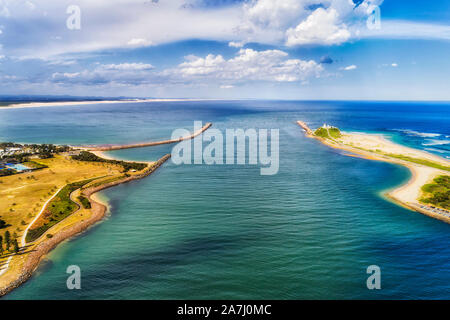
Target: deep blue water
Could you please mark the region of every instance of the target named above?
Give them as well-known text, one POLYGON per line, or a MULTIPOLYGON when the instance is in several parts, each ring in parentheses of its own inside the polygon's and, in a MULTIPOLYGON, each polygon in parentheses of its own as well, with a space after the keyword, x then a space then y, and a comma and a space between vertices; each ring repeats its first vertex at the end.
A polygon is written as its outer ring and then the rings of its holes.
MULTIPOLYGON (((325 122, 345 130, 385 133, 395 141, 449 157, 450 103, 242 101, 215 102, 189 102, 121 104, 0 110, 0 141, 71 144, 127 143, 169 138, 174 129, 184 127, 192 130, 194 120, 211 121, 217 129, 276 128, 280 130, 280 169, 277 175, 261 177, 258 166, 220 165, 176 165, 169 162, 148 178, 101 192, 111 205, 110 217, 81 235, 61 245, 49 255, 32 279, 6 297, 10 299, 208 299, 223 298, 246 299, 311 299, 450 298, 450 227, 446 224, 400 207, 384 199, 381 194, 384 190, 397 186, 409 178, 409 170, 395 165, 342 156, 339 152, 305 137, 294 121, 303 120, 315 128, 325 122), (80 266, 82 274, 82 290, 66 289, 66 267, 74 264, 80 266), (370 264, 381 267, 382 290, 368 290, 366 269, 370 264)), ((154 160, 171 151, 172 146, 123 150, 112 153, 116 157, 133 160, 154 160)))

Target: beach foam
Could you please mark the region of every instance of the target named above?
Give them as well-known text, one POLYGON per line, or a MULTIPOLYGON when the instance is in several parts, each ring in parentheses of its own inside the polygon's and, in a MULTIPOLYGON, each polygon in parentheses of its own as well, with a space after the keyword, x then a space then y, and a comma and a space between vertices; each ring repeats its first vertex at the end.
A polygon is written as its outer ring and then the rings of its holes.
POLYGON ((442 135, 438 133, 430 133, 420 132, 412 130, 406 129, 393 129, 394 131, 398 131, 406 134, 412 136, 416 136, 425 138, 429 138, 438 137, 442 135))
POLYGON ((425 140, 429 142, 427 142, 422 144, 424 146, 432 146, 443 145, 450 144, 450 140, 442 140, 432 139, 430 140, 425 140))

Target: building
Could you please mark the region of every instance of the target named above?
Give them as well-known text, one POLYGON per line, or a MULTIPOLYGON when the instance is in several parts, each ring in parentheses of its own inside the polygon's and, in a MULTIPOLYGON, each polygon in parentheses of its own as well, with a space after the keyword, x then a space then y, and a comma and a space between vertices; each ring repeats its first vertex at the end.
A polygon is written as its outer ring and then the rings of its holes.
POLYGON ((322 128, 327 129, 331 129, 336 128, 336 127, 328 125, 325 123, 322 125, 322 128))

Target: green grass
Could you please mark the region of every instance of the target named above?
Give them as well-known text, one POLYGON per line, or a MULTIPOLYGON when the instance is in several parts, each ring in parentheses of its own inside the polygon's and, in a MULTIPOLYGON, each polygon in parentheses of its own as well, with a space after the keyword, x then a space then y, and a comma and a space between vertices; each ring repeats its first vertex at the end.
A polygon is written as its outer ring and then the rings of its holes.
POLYGON ((80 195, 78 198, 78 201, 82 204, 83 208, 87 209, 91 209, 91 204, 88 198, 85 197, 80 195))
POLYGON ((35 161, 31 161, 31 160, 24 163, 22 164, 30 168, 35 170, 40 169, 48 168, 48 166, 37 162, 35 161))
POLYGON ((128 176, 125 175, 118 175, 120 176, 115 176, 108 179, 102 180, 99 181, 92 184, 87 185, 87 184, 81 189, 90 188, 94 188, 99 186, 105 184, 117 181, 118 180, 120 180, 128 176))
POLYGON ((78 209, 78 205, 70 199, 70 194, 74 191, 78 189, 97 178, 95 178, 86 180, 69 184, 59 191, 55 198, 48 204, 46 209, 43 215, 47 222, 36 228, 29 230, 26 237, 26 241, 29 242, 35 241, 37 239, 49 229, 70 215, 78 209))
POLYGON ((326 129, 322 127, 315 129, 314 135, 327 139, 336 139, 341 138, 342 135, 339 129, 338 128, 334 128, 326 129))
POLYGON ((330 136, 335 139, 341 138, 342 135, 341 134, 340 130, 337 128, 332 128, 328 130, 330 136))
POLYGON ((450 171, 450 167, 449 166, 445 166, 441 164, 428 160, 417 158, 413 158, 408 156, 393 154, 386 154, 387 156, 395 158, 402 160, 419 164, 435 168, 446 171, 450 171))
POLYGON ((324 138, 329 139, 330 137, 328 132, 329 131, 324 128, 320 127, 321 128, 316 129, 314 133, 314 135, 324 138))
POLYGON ((129 162, 118 160, 113 160, 105 159, 101 158, 90 152, 84 151, 82 151, 79 155, 75 156, 72 156, 72 159, 80 161, 98 162, 119 165, 123 167, 125 172, 132 170, 140 171, 146 168, 147 164, 143 163, 129 162))
POLYGON ((1 169, 0 172, 0 177, 5 176, 7 176, 12 175, 17 173, 17 171, 10 169, 1 169))
POLYGON ((440 176, 434 179, 433 183, 427 184, 422 187, 422 191, 425 193, 422 199, 420 199, 421 202, 434 205, 443 208, 450 210, 450 176, 440 176))

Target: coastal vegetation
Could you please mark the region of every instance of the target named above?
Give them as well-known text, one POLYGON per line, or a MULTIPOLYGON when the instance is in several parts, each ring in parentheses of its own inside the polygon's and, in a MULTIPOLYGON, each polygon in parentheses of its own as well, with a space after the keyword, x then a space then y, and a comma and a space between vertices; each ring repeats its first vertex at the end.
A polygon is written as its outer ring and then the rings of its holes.
POLYGON ((335 127, 331 127, 323 126, 321 127, 316 129, 314 133, 314 135, 327 139, 337 139, 341 137, 342 135, 339 129, 335 127))
POLYGON ((82 204, 83 208, 87 209, 91 209, 91 204, 88 198, 85 197, 81 195, 77 197, 78 201, 82 204))
POLYGON ((12 252, 17 253, 20 251, 20 247, 17 240, 17 234, 14 233, 12 236, 9 231, 4 232, 4 237, 0 235, 0 255, 12 253, 12 252))
POLYGON ((429 160, 417 158, 415 158, 403 155, 395 154, 386 154, 387 156, 395 158, 406 161, 415 163, 442 170, 446 171, 450 171, 450 166, 446 166, 429 160))
MULTIPOLYGON (((353 148, 362 150, 367 152, 371 152, 409 162, 426 166, 446 171, 450 171, 450 167, 440 163, 425 159, 412 157, 410 156, 400 154, 396 154, 384 152, 380 149, 369 149, 354 145, 353 143, 349 143, 348 145, 353 148)), ((324 125, 318 128, 314 131, 314 135, 326 139, 338 139, 343 137, 339 129, 328 125, 324 125)), ((337 142, 342 142, 341 140, 337 142)))
POLYGON ((422 188, 424 195, 420 200, 421 202, 434 205, 445 209, 450 210, 450 176, 439 176, 432 181, 434 182, 424 185, 422 188))
MULTIPOLYGON (((71 183, 64 186, 48 204, 43 213, 30 229, 26 236, 26 242, 33 242, 43 235, 46 231, 66 218, 81 208, 71 197, 71 194, 78 189, 82 189, 87 186, 91 187, 95 185, 99 185, 118 180, 127 177, 127 173, 123 174, 107 175, 71 183), (89 184, 93 182, 96 184, 89 184)), ((140 171, 147 168, 147 164, 104 159, 97 156, 97 155, 84 151, 77 155, 71 158, 78 161, 97 162, 112 165, 121 166, 126 173, 131 170, 140 171)), ((83 209, 91 209, 91 204, 88 198, 80 194, 77 198, 83 209)))
POLYGON ((45 159, 53 157, 53 155, 69 151, 70 147, 65 145, 61 146, 50 144, 20 144, 9 142, 0 142, 0 160, 21 162, 25 162, 31 157, 36 157, 41 159, 45 159))
POLYGON ((368 134, 349 134, 341 135, 337 128, 325 124, 313 133, 309 127, 302 121, 297 121, 297 124, 305 130, 307 136, 318 139, 322 142, 335 148, 341 149, 352 152, 351 156, 361 156, 367 159, 386 161, 395 163, 406 166, 413 172, 413 178, 405 185, 389 192, 387 196, 415 210, 444 221, 450 224, 450 215, 445 210, 450 210, 450 177, 447 173, 450 169, 448 160, 439 157, 420 150, 415 149, 396 144, 379 136, 368 134), (422 196, 417 196, 417 190, 422 190, 422 196), (432 179, 434 182, 425 184, 432 179))
POLYGON ((101 185, 106 184, 112 183, 119 180, 126 178, 127 177, 124 173, 124 175, 117 175, 112 177, 108 177, 104 179, 99 179, 89 184, 84 186, 85 187, 95 188, 101 185))
MULTIPOLYGON (((27 227, 41 210, 46 202, 61 188, 77 181, 91 181, 119 176, 124 176, 122 166, 105 163, 83 162, 73 160, 64 154, 55 154, 49 159, 32 159, 33 163, 38 164, 41 169, 34 171, 0 177, 0 219, 6 222, 1 231, 3 254, 0 249, 0 265, 6 265, 15 248, 14 239, 18 241, 20 257, 12 257, 7 273, 0 277, 0 286, 4 285, 10 281, 14 274, 20 273, 29 253, 33 252, 36 245, 47 239, 42 237, 34 242, 21 249, 21 239, 27 227), (9 235, 9 250, 6 250, 6 230, 9 235)), ((89 217, 90 213, 83 208, 70 214, 56 225, 54 225, 51 234, 55 234, 60 230, 82 219, 89 217)), ((61 203, 60 207, 63 212, 67 210, 67 203, 64 207, 61 203)), ((34 224, 30 229, 34 229, 38 224, 34 224)), ((30 162, 25 164, 31 167, 30 162)), ((56 210, 56 206, 51 209, 56 210)), ((80 203, 82 201, 74 200, 80 203)))
POLYGON ((5 176, 13 175, 16 174, 16 171, 11 169, 0 169, 0 177, 5 176))
POLYGON ((50 228, 61 221, 74 212, 79 209, 78 204, 73 201, 70 197, 71 193, 95 179, 89 179, 66 185, 63 189, 61 189, 52 201, 48 204, 46 209, 41 216, 29 230, 26 236, 26 242, 32 242, 39 238, 44 233, 50 228))
POLYGON ((97 162, 106 163, 111 164, 118 165, 123 167, 124 172, 127 172, 131 170, 140 171, 146 168, 147 164, 143 163, 129 162, 118 160, 113 160, 101 158, 94 154, 90 152, 86 151, 82 151, 79 155, 75 155, 71 158, 78 161, 97 162))
POLYGON ((44 164, 34 161, 28 160, 30 161, 28 161, 24 163, 23 164, 28 167, 34 170, 48 168, 48 166, 44 164))
POLYGON ((1 219, 0 220, 0 229, 4 229, 9 227, 11 225, 9 224, 5 221, 6 220, 1 219))

